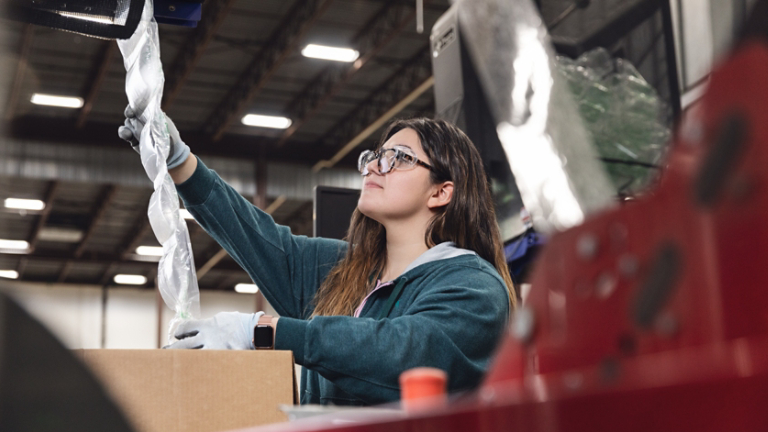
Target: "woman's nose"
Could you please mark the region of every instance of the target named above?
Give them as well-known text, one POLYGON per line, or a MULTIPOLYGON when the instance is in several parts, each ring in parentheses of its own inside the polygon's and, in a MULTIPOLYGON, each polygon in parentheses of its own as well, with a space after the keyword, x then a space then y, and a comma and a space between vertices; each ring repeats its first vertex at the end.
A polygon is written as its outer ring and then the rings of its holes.
POLYGON ((372 159, 366 166, 367 169, 369 173, 373 173, 380 176, 381 174, 379 167, 378 159, 372 159))

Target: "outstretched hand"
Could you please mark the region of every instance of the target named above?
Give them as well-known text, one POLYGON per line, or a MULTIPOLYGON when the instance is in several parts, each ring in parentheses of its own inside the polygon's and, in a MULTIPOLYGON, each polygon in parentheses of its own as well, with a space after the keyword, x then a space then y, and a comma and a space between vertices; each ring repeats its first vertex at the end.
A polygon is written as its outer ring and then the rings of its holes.
POLYGON ((259 319, 264 313, 247 314, 236 312, 221 312, 211 318, 200 320, 191 320, 183 322, 176 331, 174 336, 180 340, 165 347, 169 349, 230 349, 239 350, 254 349, 253 340, 253 331, 259 319))

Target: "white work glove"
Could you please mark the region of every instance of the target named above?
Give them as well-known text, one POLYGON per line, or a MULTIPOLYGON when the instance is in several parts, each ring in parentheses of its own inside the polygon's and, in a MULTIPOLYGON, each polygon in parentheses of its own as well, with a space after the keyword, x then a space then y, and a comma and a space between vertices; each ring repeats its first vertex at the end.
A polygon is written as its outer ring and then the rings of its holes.
POLYGON ((200 320, 190 320, 182 322, 177 329, 174 336, 180 340, 165 347, 169 349, 217 349, 222 350, 229 349, 238 350, 255 349, 253 342, 254 329, 264 312, 260 312, 253 314, 248 314, 236 312, 221 312, 211 318, 200 320))
MULTIPOLYGON (((168 157, 166 161, 168 169, 174 168, 182 164, 188 157, 190 153, 190 149, 181 139, 178 130, 173 122, 168 116, 163 113, 167 129, 169 134, 170 148, 168 157)), ((118 132, 118 136, 122 139, 129 142, 134 150, 140 154, 140 148, 139 141, 144 125, 138 118, 130 105, 126 107, 124 114, 126 118, 124 125, 119 127, 118 132)))

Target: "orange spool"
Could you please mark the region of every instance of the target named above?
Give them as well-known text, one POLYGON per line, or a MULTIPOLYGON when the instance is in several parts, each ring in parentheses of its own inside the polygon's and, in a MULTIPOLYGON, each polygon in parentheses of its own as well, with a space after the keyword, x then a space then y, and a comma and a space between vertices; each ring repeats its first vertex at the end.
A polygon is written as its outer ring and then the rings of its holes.
POLYGON ((421 367, 408 370, 402 373, 399 378, 401 390, 401 396, 403 407, 408 411, 427 409, 433 408, 445 405, 447 401, 447 373, 437 368, 421 367))

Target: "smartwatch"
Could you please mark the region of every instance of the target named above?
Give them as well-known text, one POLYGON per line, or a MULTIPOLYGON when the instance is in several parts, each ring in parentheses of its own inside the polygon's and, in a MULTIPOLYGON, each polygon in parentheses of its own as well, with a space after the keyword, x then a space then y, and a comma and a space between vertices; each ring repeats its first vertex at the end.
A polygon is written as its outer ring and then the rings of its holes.
POLYGON ((267 315, 262 315, 254 328, 253 339, 253 343, 256 350, 269 350, 274 348, 274 330, 272 323, 273 316, 267 315))

